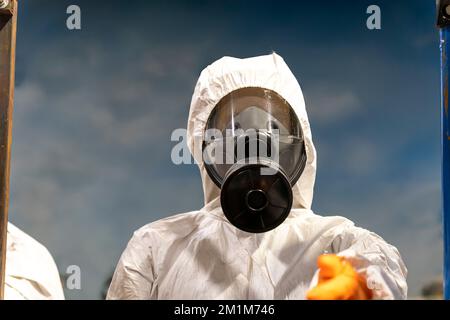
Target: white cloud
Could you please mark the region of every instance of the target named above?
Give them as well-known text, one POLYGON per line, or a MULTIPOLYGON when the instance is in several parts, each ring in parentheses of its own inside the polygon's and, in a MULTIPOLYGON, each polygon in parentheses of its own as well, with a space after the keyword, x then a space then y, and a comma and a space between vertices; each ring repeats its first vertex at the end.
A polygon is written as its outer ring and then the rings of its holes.
POLYGON ((329 125, 337 122, 346 120, 350 118, 360 111, 360 101, 355 93, 344 89, 340 90, 336 88, 330 89, 331 85, 325 83, 317 85, 305 94, 306 98, 306 105, 309 116, 314 123, 329 125))

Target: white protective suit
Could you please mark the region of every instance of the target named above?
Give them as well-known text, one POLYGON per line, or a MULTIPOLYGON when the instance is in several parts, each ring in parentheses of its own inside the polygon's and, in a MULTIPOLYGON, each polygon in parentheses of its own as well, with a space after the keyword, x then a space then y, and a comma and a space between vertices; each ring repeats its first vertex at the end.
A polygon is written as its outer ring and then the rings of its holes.
POLYGON ((52 257, 46 248, 31 237, 10 223, 9 222, 7 233, 7 250, 6 265, 5 288, 5 300, 63 300, 64 296, 61 282, 56 265, 52 257))
POLYGON ((388 244, 376 234, 356 226, 346 218, 335 216, 324 217, 314 214, 311 210, 316 169, 316 154, 301 89, 296 79, 282 58, 275 53, 270 55, 243 59, 224 57, 206 68, 201 74, 193 94, 188 123, 188 145, 198 163, 203 183, 205 206, 198 211, 180 214, 148 224, 135 232, 117 266, 108 294, 107 299, 304 299, 308 289, 317 282, 317 256, 326 253, 336 253, 350 258, 355 268, 366 276, 368 287, 374 289, 374 297, 378 299, 405 299, 407 294, 406 269, 396 248, 388 244), (220 204, 220 191, 208 176, 201 158, 201 139, 209 114, 222 97, 235 90, 244 87, 261 87, 275 91, 291 105, 300 120, 304 136, 307 155, 306 167, 293 189, 294 199, 291 214, 279 227, 266 233, 252 234, 237 229, 224 217, 220 204))

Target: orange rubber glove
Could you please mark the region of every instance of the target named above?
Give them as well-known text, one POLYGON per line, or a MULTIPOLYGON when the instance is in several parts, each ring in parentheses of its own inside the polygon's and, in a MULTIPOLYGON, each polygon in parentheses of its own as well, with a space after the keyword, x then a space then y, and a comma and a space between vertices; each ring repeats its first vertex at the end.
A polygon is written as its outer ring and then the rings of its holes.
POLYGON ((330 254, 320 255, 318 259, 319 275, 317 286, 308 291, 307 295, 307 299, 312 300, 370 300, 372 297, 372 292, 367 286, 364 277, 358 274, 349 262, 345 258, 330 254))

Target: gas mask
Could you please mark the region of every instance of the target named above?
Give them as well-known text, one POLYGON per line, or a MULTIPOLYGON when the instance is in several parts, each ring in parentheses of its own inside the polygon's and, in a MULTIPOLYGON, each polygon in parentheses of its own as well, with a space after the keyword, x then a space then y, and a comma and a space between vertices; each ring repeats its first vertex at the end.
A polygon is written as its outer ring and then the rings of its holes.
POLYGON ((233 91, 221 99, 210 114, 205 129, 203 140, 203 160, 209 176, 221 190, 221 205, 225 216, 236 227, 247 232, 257 233, 269 231, 280 225, 289 215, 293 200, 292 187, 298 180, 304 169, 306 162, 306 155, 301 126, 295 112, 287 102, 275 92, 264 88, 248 87, 233 91))

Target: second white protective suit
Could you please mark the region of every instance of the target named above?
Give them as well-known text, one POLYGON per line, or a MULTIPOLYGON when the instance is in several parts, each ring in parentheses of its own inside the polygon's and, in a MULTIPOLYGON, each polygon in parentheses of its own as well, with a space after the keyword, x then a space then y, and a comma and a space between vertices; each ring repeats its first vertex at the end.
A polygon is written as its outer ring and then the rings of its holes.
POLYGON ((108 294, 107 299, 304 299, 306 292, 315 282, 317 271, 317 258, 324 253, 335 253, 349 258, 353 265, 365 277, 375 299, 405 299, 407 294, 406 269, 396 248, 388 244, 376 234, 356 226, 346 218, 336 216, 324 217, 314 214, 311 210, 316 169, 316 154, 301 89, 296 79, 282 58, 276 54, 244 59, 224 57, 206 68, 201 74, 193 94, 188 123, 188 144, 199 166, 203 184, 205 205, 201 210, 177 215, 151 223, 136 231, 119 261, 108 294), (286 220, 276 228, 268 232, 255 234, 239 230, 225 218, 220 203, 220 190, 209 177, 201 157, 202 139, 208 117, 219 101, 229 93, 245 87, 259 87, 274 91, 290 103, 300 122, 303 133, 307 158, 305 168, 293 188, 293 200, 292 209, 286 220))
POLYGON ((7 239, 6 270, 5 285, 5 299, 10 300, 64 300, 64 295, 61 281, 56 264, 48 251, 44 246, 12 224, 8 222, 7 239))

